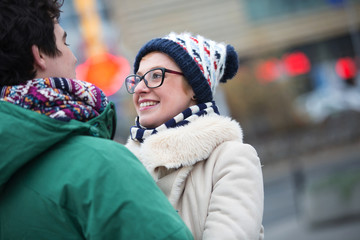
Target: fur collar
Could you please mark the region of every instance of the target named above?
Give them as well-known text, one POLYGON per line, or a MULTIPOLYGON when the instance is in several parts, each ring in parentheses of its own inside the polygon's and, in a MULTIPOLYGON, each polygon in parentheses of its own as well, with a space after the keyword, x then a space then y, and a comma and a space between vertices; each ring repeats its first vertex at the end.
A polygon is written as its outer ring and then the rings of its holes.
POLYGON ((216 115, 205 115, 186 125, 161 131, 145 139, 145 140, 142 144, 134 141, 129 138, 126 147, 135 154, 148 170, 152 174, 154 169, 161 166, 171 169, 178 168, 182 166, 192 166, 197 162, 208 158, 214 149, 223 142, 232 140, 241 141, 243 137, 242 130, 238 122, 227 117, 216 115))

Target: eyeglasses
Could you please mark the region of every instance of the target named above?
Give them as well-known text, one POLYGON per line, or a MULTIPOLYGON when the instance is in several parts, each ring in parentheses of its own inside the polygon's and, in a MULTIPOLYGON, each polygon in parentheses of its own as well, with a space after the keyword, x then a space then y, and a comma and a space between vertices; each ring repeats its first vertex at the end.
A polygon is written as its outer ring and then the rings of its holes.
POLYGON ((154 68, 145 73, 143 76, 135 75, 137 74, 130 75, 125 79, 125 83, 127 91, 132 95, 135 91, 136 86, 143 80, 144 80, 145 84, 148 88, 155 88, 160 87, 163 83, 165 75, 165 73, 170 73, 174 74, 183 75, 183 73, 171 70, 164 68, 154 68))

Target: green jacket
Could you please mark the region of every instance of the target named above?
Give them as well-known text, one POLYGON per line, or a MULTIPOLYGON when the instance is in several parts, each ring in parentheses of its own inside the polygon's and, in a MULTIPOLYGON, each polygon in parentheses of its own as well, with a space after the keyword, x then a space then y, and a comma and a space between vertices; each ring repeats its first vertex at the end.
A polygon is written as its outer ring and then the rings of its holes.
POLYGON ((191 234, 173 208, 142 165, 124 146, 111 140, 114 128, 115 110, 111 102, 102 114, 86 123, 73 120, 69 122, 63 122, 0 100, 0 240, 41 239, 58 240, 97 239, 192 239, 191 234))

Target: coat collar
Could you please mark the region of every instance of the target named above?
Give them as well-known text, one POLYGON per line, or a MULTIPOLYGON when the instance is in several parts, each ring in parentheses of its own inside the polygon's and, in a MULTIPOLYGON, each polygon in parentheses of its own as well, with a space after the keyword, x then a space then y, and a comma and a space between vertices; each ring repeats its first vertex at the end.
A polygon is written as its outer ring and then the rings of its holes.
POLYGON ((126 145, 140 160, 151 173, 158 167, 164 167, 168 169, 175 169, 184 166, 192 166, 197 162, 208 158, 214 149, 223 142, 233 140, 242 141, 243 136, 241 127, 237 122, 227 117, 216 115, 205 115, 186 125, 161 131, 149 137, 141 144, 130 139, 130 137, 126 145))

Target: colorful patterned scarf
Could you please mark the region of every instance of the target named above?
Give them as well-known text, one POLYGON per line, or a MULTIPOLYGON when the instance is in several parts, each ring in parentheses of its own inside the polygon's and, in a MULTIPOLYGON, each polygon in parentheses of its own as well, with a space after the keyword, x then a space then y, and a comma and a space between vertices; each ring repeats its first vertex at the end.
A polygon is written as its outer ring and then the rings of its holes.
POLYGON ((11 86, 4 86, 0 88, 0 100, 9 102, 22 107, 39 113, 61 121, 69 121, 73 119, 85 122, 97 116, 102 112, 103 112, 108 103, 107 98, 102 91, 91 83, 73 79, 59 78, 40 78, 36 79, 30 80, 21 85, 11 86))
POLYGON ((149 136, 158 132, 169 128, 173 128, 185 125, 201 116, 214 113, 219 114, 218 109, 214 102, 208 102, 192 106, 168 121, 156 128, 150 129, 144 127, 140 125, 139 121, 139 117, 136 117, 135 122, 135 126, 130 127, 130 136, 132 140, 142 142, 149 136))

